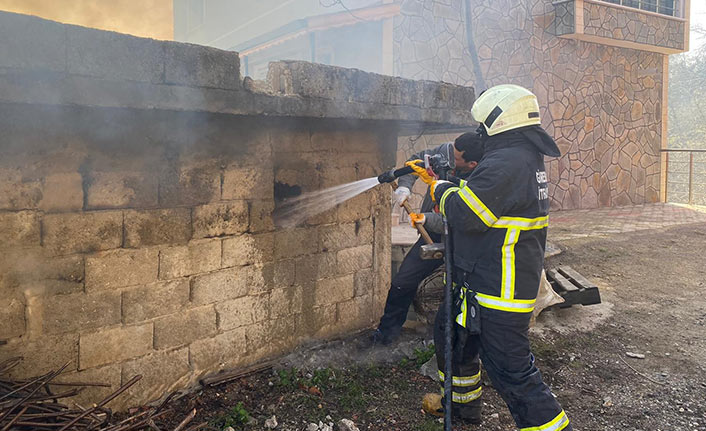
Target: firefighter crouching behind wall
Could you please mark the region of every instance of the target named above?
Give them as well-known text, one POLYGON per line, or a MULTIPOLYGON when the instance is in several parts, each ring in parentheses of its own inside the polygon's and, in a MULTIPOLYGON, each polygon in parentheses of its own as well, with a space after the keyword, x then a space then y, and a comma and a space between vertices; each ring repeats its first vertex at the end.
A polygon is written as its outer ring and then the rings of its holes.
MULTIPOLYGON (((477 423, 481 421, 481 385, 479 356, 494 387, 506 402, 517 425, 523 431, 555 431, 572 429, 567 416, 548 388, 535 365, 528 338, 529 322, 536 298, 543 264, 548 222, 549 201, 543 156, 560 156, 559 150, 552 138, 540 127, 539 108, 536 97, 529 90, 513 85, 500 85, 487 90, 475 102, 471 111, 473 118, 480 123, 484 142, 484 156, 467 181, 455 184, 430 178, 422 168, 415 173, 430 185, 441 212, 447 219, 451 230, 454 292, 454 329, 452 379, 452 415, 464 422, 477 423)), ((438 313, 435 328, 435 344, 439 369, 444 370, 444 316, 442 306, 438 313)), ((441 382, 447 377, 440 372, 441 382)))

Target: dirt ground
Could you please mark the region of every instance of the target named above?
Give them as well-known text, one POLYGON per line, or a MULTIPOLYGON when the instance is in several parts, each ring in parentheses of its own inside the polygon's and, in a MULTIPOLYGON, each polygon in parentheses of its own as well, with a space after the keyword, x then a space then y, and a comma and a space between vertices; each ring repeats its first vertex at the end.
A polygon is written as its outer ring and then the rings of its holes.
MULTIPOLYGON (((544 312, 530 336, 539 368, 569 416, 575 430, 706 430, 706 267, 703 255, 706 251, 706 224, 694 224, 672 228, 567 240, 558 245, 565 251, 547 261, 547 267, 570 265, 599 286, 604 305, 544 312), (644 359, 629 358, 625 352, 644 354, 644 359)), ((275 414, 278 422, 277 430, 306 430, 310 423, 332 423, 335 430, 340 419, 349 418, 362 430, 432 431, 443 429, 437 419, 422 413, 419 402, 423 393, 437 390, 437 383, 419 373, 419 365, 429 358, 431 350, 418 333, 408 333, 399 345, 361 357, 354 354, 350 341, 294 354, 277 371, 269 370, 184 397, 172 404, 180 418, 194 407, 198 413, 195 422, 208 421, 217 430, 229 425, 238 430, 265 430, 264 421, 275 414)), ((484 423, 480 426, 455 426, 454 430, 477 430, 500 431, 515 429, 507 409, 487 381, 484 393, 484 423)))

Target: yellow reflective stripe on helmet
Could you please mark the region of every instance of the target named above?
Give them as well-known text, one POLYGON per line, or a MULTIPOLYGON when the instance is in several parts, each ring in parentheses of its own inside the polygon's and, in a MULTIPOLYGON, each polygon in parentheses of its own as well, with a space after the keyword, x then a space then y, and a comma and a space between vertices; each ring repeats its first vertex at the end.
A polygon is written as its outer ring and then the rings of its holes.
POLYGON ((548 216, 546 216, 535 218, 509 217, 502 216, 490 227, 497 228, 514 228, 524 230, 529 230, 540 229, 548 227, 548 216))
POLYGON ((449 187, 444 193, 439 203, 439 207, 440 211, 443 216, 446 216, 445 211, 445 203, 447 198, 450 194, 458 191, 460 189, 457 187, 449 187))
POLYGON ((520 230, 513 228, 509 228, 506 233, 504 242, 501 251, 502 272, 501 289, 501 297, 507 300, 514 298, 515 284, 515 245, 518 241, 520 230))
POLYGON ((498 219, 477 196, 469 187, 464 187, 459 190, 458 194, 472 211, 489 227, 493 225, 498 219))
MULTIPOLYGON (((459 377, 455 376, 452 377, 452 386, 463 387, 473 386, 480 383, 481 377, 481 370, 477 374, 472 376, 463 376, 459 377)), ((445 376, 443 371, 439 370, 439 377, 441 382, 444 382, 445 376)))
POLYGON ((527 313, 533 311, 536 299, 527 300, 523 299, 506 299, 499 297, 478 293, 476 293, 476 298, 479 304, 484 307, 504 311, 510 312, 527 313))
POLYGON ((521 431, 559 431, 565 428, 569 424, 569 420, 564 411, 562 410, 555 418, 546 424, 535 427, 521 428, 521 431))
POLYGON ((471 402, 480 398, 482 394, 482 386, 472 391, 466 393, 462 393, 452 392, 452 401, 455 403, 460 403, 462 404, 471 402))

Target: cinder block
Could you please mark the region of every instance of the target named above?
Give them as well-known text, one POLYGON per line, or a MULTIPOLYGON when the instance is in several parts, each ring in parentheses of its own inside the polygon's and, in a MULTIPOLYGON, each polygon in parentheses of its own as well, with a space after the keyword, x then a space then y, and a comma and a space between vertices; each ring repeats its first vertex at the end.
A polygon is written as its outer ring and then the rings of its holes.
POLYGON ((247 353, 254 354, 259 358, 266 357, 273 357, 291 349, 295 346, 296 324, 297 319, 290 318, 274 319, 268 320, 246 327, 247 353))
POLYGON ((299 228, 277 231, 275 234, 275 259, 288 259, 304 255, 315 253, 318 251, 318 228, 313 227, 307 228, 299 228))
POLYGON ((86 258, 86 277, 85 286, 87 292, 151 283, 157 280, 159 265, 158 249, 154 248, 128 250, 122 249, 103 252, 86 258))
POLYGON ((238 267, 222 270, 196 277, 193 279, 191 287, 191 299, 194 304, 201 305, 224 301, 224 300, 233 299, 248 295, 251 291, 261 291, 265 285, 265 281, 262 268, 255 265, 238 267))
POLYGON ((121 247, 122 239, 123 214, 119 211, 102 211, 100 212, 87 212, 74 214, 70 213, 60 214, 48 214, 44 216, 42 223, 42 242, 44 247, 55 254, 66 254, 104 250, 121 247))
POLYGON ((90 173, 90 178, 86 192, 86 201, 87 209, 126 208, 133 208, 156 207, 158 203, 158 179, 156 175, 139 172, 120 171, 116 172, 94 172, 90 173))
POLYGON ((57 212, 80 211, 83 206, 83 184, 81 175, 75 171, 70 173, 59 173, 46 176, 44 180, 42 198, 39 204, 40 209, 46 212, 57 212))
POLYGON ((245 358, 246 346, 246 339, 245 335, 248 327, 242 327, 215 336, 211 338, 198 340, 194 341, 189 347, 190 355, 190 362, 195 374, 201 374, 205 371, 213 371, 219 368, 232 367, 238 364, 245 358))
POLYGON ((40 246, 40 214, 34 211, 19 211, 17 212, 0 212, 0 248, 21 247, 40 246))
POLYGON ((348 200, 340 204, 337 211, 339 223, 356 222, 354 221, 370 218, 372 211, 371 198, 372 194, 370 192, 366 192, 348 200))
MULTIPOLYGON (((68 403, 74 402, 85 407, 105 398, 119 388, 121 384, 121 364, 112 364, 101 367, 61 374, 54 380, 58 382, 95 382, 111 385, 108 387, 90 386, 85 388, 77 395, 67 399, 68 403)), ((106 405, 108 408, 117 409, 121 397, 117 397, 117 401, 110 402, 106 405)), ((56 387, 56 392, 59 392, 60 387, 56 387)), ((67 387, 61 387, 65 390, 67 387)))
POLYGON ((249 224, 249 210, 247 202, 242 200, 223 203, 217 203, 200 206, 195 207, 193 211, 193 237, 198 238, 215 237, 238 234, 247 231, 249 224))
POLYGON ((348 331, 368 327, 377 315, 373 315, 373 296, 371 294, 354 298, 349 301, 340 302, 336 304, 337 308, 338 321, 336 326, 342 331, 348 331))
POLYGON ((38 299, 38 310, 34 310, 33 305, 28 306, 28 316, 31 323, 36 311, 36 319, 41 319, 41 325, 44 331, 51 334, 90 330, 120 323, 121 319, 121 298, 120 292, 112 291, 104 291, 88 294, 78 294, 62 295, 51 297, 43 297, 38 299))
POLYGON ((189 281, 186 279, 167 282, 154 283, 128 290, 123 291, 122 296, 122 318, 125 323, 134 323, 177 312, 189 302, 189 281))
POLYGON ((125 211, 125 247, 139 247, 166 244, 183 244, 188 242, 192 235, 191 212, 189 208, 174 208, 170 209, 131 211, 125 211))
POLYGON ((0 210, 11 210, 38 209, 43 194, 41 180, 30 178, 24 178, 22 170, 18 169, 0 169, 0 210))
POLYGON ((122 361, 128 359, 144 355, 152 350, 153 342, 153 323, 147 323, 141 325, 118 327, 104 330, 97 332, 80 334, 79 347, 80 369, 85 369, 122 361))
POLYGON ((252 233, 267 232, 271 231, 275 228, 272 216, 275 208, 274 201, 264 200, 255 200, 250 203, 250 226, 249 231, 252 233))
POLYGON ((204 46, 172 42, 163 42, 165 50, 165 82, 169 84, 177 84, 196 87, 209 87, 233 90, 241 89, 240 74, 240 65, 238 52, 226 51, 204 46))
POLYGON ((225 239, 223 241, 223 257, 222 266, 225 267, 248 265, 256 263, 264 263, 271 262, 274 258, 274 234, 269 233, 255 235, 247 234, 225 239))
POLYGON ((211 337, 217 333, 217 316, 213 306, 206 306, 176 313, 160 318, 154 322, 154 345, 155 349, 163 349, 186 345, 198 339, 211 337))
POLYGON ((338 274, 338 266, 336 258, 336 253, 320 253, 300 258, 295 261, 295 284, 304 284, 308 282, 331 277, 338 274))
POLYGON ((57 370, 68 362, 72 361, 65 371, 69 372, 78 368, 78 334, 66 334, 58 336, 49 336, 45 335, 28 340, 24 337, 11 340, 5 345, 0 345, 0 360, 6 359, 10 357, 22 356, 23 360, 19 365, 11 370, 12 377, 25 378, 36 377, 48 372, 57 370))
POLYGON ((0 38, 3 42, 0 46, 0 67, 46 70, 62 72, 66 70, 66 26, 60 24, 30 16, 4 12, 0 12, 0 38))
POLYGON ((373 240, 373 228, 371 220, 361 220, 353 223, 346 223, 320 227, 320 249, 323 251, 336 251, 342 249, 354 247, 359 245, 370 244, 373 240))
POLYGON ((193 241, 185 246, 169 247, 161 250, 159 254, 159 278, 164 280, 213 271, 220 268, 221 262, 221 240, 217 239, 209 239, 205 240, 193 241))
POLYGON ((295 286, 288 288, 280 288, 274 289, 270 292, 269 301, 270 319, 276 319, 297 314, 304 312, 303 307, 303 286, 295 286))
POLYGON ((353 274, 335 278, 331 278, 317 281, 315 285, 314 300, 314 305, 326 305, 346 301, 352 299, 354 294, 354 279, 353 274))
POLYGON ((220 331, 225 331, 252 324, 268 319, 269 300, 269 295, 255 295, 253 296, 248 296, 226 301, 216 304, 216 311, 218 314, 218 327, 220 331))
POLYGON ((336 304, 327 305, 314 307, 306 312, 300 315, 298 332, 302 335, 306 335, 311 337, 326 338, 337 334, 336 326, 337 318, 337 309, 336 304))
POLYGON ((252 199, 269 200, 274 199, 274 174, 270 165, 258 166, 254 167, 250 166, 241 167, 236 165, 225 170, 223 176, 223 183, 222 196, 223 200, 252 199))
POLYGON ((14 337, 18 337, 24 334, 26 329, 25 320, 25 304, 17 298, 3 298, 0 302, 0 321, 3 325, 0 325, 0 340, 6 340, 14 337))
POLYGON ((347 274, 355 272, 365 268, 369 268, 372 266, 373 256, 373 245, 365 245, 337 251, 338 274, 347 274))
POLYGON ((262 266, 262 271, 265 281, 264 290, 275 288, 281 288, 293 285, 295 282, 295 270, 296 260, 281 260, 276 262, 267 263, 262 266))
MULTIPOLYGON (((126 382, 137 374, 141 375, 142 379, 126 391, 123 403, 129 401, 132 406, 145 404, 158 399, 170 391, 183 388, 188 383, 190 371, 189 364, 189 348, 184 348, 175 350, 155 352, 143 357, 125 362, 122 367, 122 381, 126 382)), ((124 407, 129 407, 125 403, 124 407)))
POLYGON ((160 42, 150 39, 136 37, 118 33, 75 26, 67 26, 67 45, 66 54, 69 74, 87 75, 110 80, 124 80, 156 83, 161 82, 163 69, 163 49, 160 42))

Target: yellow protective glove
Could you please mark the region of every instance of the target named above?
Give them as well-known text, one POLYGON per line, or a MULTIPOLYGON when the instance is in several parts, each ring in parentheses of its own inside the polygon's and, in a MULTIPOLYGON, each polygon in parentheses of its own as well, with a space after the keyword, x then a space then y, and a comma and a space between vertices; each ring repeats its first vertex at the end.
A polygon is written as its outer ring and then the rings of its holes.
POLYGON ((431 176, 424 167, 416 164, 423 162, 422 160, 418 159, 419 160, 414 160, 406 162, 405 165, 410 167, 414 170, 413 174, 419 177, 423 181, 430 186, 437 180, 431 176))
POLYGON ((450 183, 449 181, 441 180, 435 180, 430 186, 430 194, 433 202, 434 201, 435 202, 436 201, 435 196, 435 191, 437 186, 444 183, 450 183))
POLYGON ((409 214, 410 218, 410 224, 414 227, 419 224, 420 225, 424 225, 425 221, 425 215, 421 213, 411 213, 409 214))

